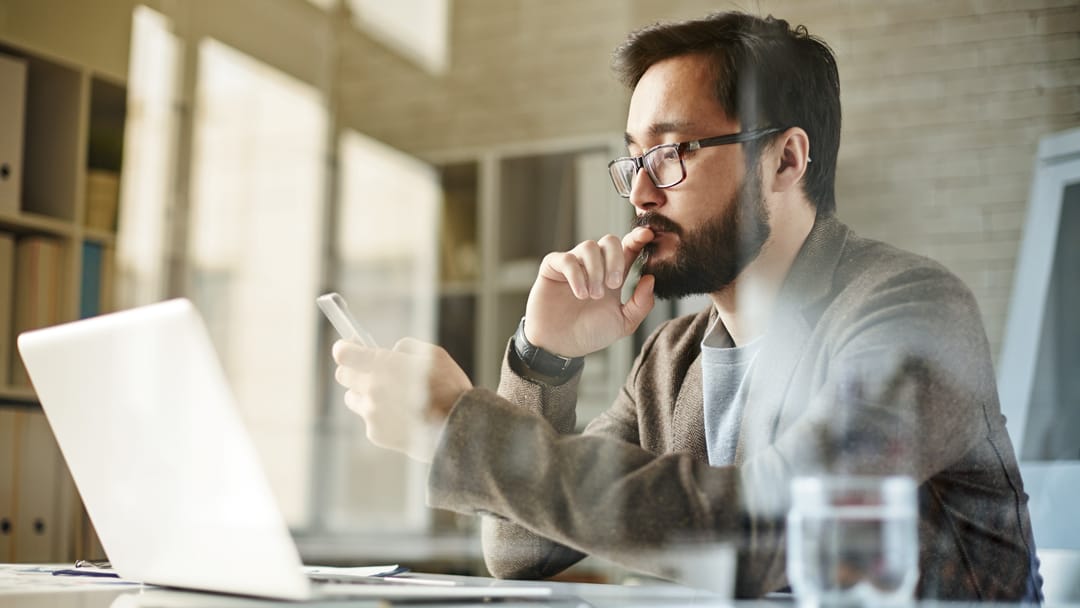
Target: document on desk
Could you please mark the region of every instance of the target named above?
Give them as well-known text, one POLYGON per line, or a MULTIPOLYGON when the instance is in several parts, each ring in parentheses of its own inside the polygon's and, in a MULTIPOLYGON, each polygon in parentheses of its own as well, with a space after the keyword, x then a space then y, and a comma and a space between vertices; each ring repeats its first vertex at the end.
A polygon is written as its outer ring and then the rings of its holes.
POLYGON ((54 574, 59 568, 50 565, 6 564, 0 566, 0 595, 8 593, 29 593, 85 590, 89 588, 114 588, 120 586, 137 586, 141 583, 112 577, 84 576, 58 576, 54 574))

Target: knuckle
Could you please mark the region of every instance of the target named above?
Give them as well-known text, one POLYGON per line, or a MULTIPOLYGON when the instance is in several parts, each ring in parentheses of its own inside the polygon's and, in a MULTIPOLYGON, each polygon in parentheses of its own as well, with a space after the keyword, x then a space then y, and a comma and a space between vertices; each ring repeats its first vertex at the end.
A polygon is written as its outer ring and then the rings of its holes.
POLYGON ((565 272, 574 268, 578 263, 578 255, 574 252, 554 252, 545 257, 545 264, 559 272, 565 272))
POLYGON ((595 241, 587 240, 581 242, 571 250, 570 254, 576 254, 575 257, 580 258, 586 257, 596 250, 598 248, 595 241))

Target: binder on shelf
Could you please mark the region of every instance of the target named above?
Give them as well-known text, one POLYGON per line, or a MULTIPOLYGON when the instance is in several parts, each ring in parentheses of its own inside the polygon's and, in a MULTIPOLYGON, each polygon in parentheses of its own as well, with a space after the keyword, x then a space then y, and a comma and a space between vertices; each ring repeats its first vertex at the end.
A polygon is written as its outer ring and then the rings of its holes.
POLYGON ((0 529, 0 563, 13 563, 15 559, 14 548, 14 523, 16 516, 15 506, 16 452, 19 446, 16 433, 16 426, 18 418, 23 413, 19 410, 0 408, 0 527, 6 522, 6 530, 0 529))
POLYGON ((23 145, 25 114, 27 69, 25 60, 0 53, 0 212, 11 213, 17 212, 20 206, 22 178, 23 172, 23 145))
MULTIPOLYGON (((16 240, 14 291, 19 295, 14 300, 14 331, 16 335, 25 331, 56 324, 61 321, 60 307, 63 267, 63 245, 58 239, 38 236, 27 236, 16 240)), ((16 386, 30 386, 29 378, 19 356, 13 356, 11 366, 11 385, 16 386)))
POLYGON ((90 228, 112 232, 115 231, 116 226, 120 181, 119 172, 99 169, 88 169, 86 176, 86 197, 84 225, 90 228))
POLYGON ((15 241, 13 234, 0 233, 0 386, 8 386, 9 380, 12 355, 14 351, 13 317, 14 287, 15 241))
POLYGON ((28 563, 43 563, 61 561, 70 558, 68 546, 72 543, 65 535, 70 532, 70 527, 64 520, 65 503, 74 489, 59 449, 44 413, 40 411, 20 412, 20 419, 15 428, 19 436, 15 465, 16 472, 15 519, 13 523, 14 561, 28 563))

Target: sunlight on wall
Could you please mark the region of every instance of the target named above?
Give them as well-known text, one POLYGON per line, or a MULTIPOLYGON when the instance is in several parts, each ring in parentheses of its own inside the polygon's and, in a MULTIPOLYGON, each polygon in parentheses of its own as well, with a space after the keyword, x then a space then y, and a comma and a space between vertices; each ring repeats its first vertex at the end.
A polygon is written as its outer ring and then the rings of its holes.
POLYGON ((311 440, 315 414, 314 366, 317 324, 315 303, 321 268, 325 167, 323 162, 327 123, 322 97, 315 89, 212 39, 200 42, 192 164, 192 193, 189 241, 191 268, 191 295, 205 315, 247 423, 269 473, 273 487, 290 526, 304 523, 308 517, 311 468, 311 440))
POLYGON ((168 237, 166 221, 171 206, 175 159, 177 86, 182 47, 179 38, 171 32, 171 23, 164 16, 144 6, 137 6, 133 13, 132 49, 129 71, 124 167, 122 174, 121 198, 117 237, 117 305, 120 309, 159 301, 164 295, 168 237))
POLYGON ((397 0, 390 2, 379 0, 349 0, 357 24, 371 35, 414 60, 430 71, 436 73, 444 72, 449 62, 448 26, 449 12, 449 0, 397 0))
POLYGON ((396 0, 389 2, 383 0, 308 0, 324 10, 331 11, 341 1, 346 2, 355 24, 358 28, 433 73, 438 74, 444 73, 449 64, 449 30, 450 0, 396 0))

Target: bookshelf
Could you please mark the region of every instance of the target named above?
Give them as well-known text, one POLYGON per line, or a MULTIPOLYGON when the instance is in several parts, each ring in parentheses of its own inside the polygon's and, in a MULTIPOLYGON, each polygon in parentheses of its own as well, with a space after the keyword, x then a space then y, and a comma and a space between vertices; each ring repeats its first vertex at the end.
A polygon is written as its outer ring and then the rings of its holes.
MULTIPOLYGON (((438 322, 438 339, 477 385, 497 388, 503 353, 525 309, 526 300, 543 256, 552 251, 570 249, 580 241, 610 233, 623 234, 633 215, 631 207, 614 193, 607 176, 607 161, 621 153, 623 143, 615 137, 589 137, 566 140, 537 142, 452 153, 430 159, 440 171, 444 196, 438 322)), ((587 358, 579 396, 579 427, 608 407, 619 390, 632 363, 632 339, 627 339, 587 358)))
POLYGON ((0 438, 0 537, 0 562, 57 562, 102 556, 62 458, 17 354, 15 340, 19 332, 107 312, 112 309, 112 283, 123 137, 126 118, 126 92, 124 84, 89 68, 53 58, 48 54, 0 39, 0 438))

